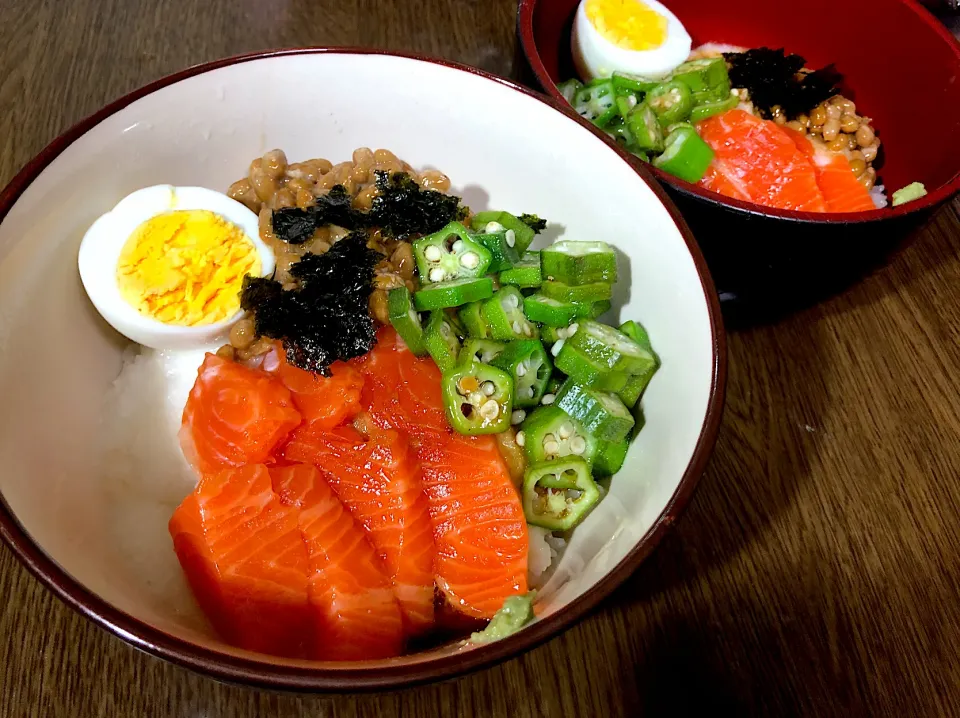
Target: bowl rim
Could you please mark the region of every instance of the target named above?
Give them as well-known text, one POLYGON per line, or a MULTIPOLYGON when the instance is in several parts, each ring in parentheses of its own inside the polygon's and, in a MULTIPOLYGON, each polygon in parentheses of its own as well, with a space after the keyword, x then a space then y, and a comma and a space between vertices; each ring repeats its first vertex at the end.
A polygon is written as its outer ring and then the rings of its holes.
MULTIPOLYGON (((918 200, 914 200, 899 206, 860 212, 819 213, 775 208, 724 196, 675 177, 629 154, 628 159, 633 165, 642 165, 660 181, 689 198, 755 217, 777 218, 803 224, 867 224, 929 211, 944 203, 960 191, 960 167, 947 182, 918 200)), ((517 12, 516 31, 518 36, 520 52, 542 90, 552 98, 568 105, 557 88, 540 57, 533 29, 533 18, 539 0, 520 0, 517 12)), ((897 0, 912 10, 937 35, 949 45, 960 63, 960 43, 934 15, 915 0, 897 0)), ((599 134, 606 133, 590 125, 599 134)))
MULTIPOLYGON (((706 302, 711 334, 711 383, 705 417, 691 458, 663 513, 623 559, 586 592, 559 610, 512 636, 460 653, 391 665, 362 663, 311 667, 286 665, 228 654, 206 648, 152 626, 119 609, 85 587, 43 551, 18 520, 0 493, 0 536, 24 566, 63 602, 102 628, 144 652, 221 680, 262 688, 308 692, 360 692, 412 686, 454 677, 515 657, 561 633, 582 618, 621 584, 648 556, 687 505, 712 452, 719 431, 725 396, 727 369, 726 338, 721 317, 719 299, 705 261, 690 230, 670 198, 645 169, 630 164, 669 212, 693 259, 706 302)), ((359 47, 295 47, 252 52, 197 64, 157 79, 117 99, 63 132, 23 167, 0 193, 0 224, 32 181, 60 154, 93 127, 139 99, 185 79, 233 65, 270 58, 317 54, 376 55, 416 60, 473 74, 538 100, 586 128, 589 124, 551 98, 491 73, 455 62, 419 54, 359 47)), ((612 140, 604 138, 608 147, 626 161, 628 157, 612 140)))

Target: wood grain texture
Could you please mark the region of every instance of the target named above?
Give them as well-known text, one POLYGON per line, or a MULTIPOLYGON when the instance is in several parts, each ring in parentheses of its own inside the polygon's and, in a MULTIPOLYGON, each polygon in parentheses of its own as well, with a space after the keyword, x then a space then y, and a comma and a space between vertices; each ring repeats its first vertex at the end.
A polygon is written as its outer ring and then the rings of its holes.
MULTIPOLYGON (((289 717, 558 716, 960 716, 960 584, 960 372, 960 202, 945 208, 891 264, 838 298, 773 325, 730 336, 730 378, 725 419, 717 450, 690 508, 666 541, 624 587, 582 624, 520 659, 456 681, 400 692, 366 696, 308 697, 257 692, 212 681, 139 653, 65 608, 22 569, 8 550, 0 551, 0 716, 268 716, 289 717)), ((111 99, 185 65, 261 48, 315 44, 368 44, 437 54, 507 75, 513 71, 514 2, 507 0, 230 0, 6 0, 0 7, 0 178, 3 184, 56 134, 111 99)))

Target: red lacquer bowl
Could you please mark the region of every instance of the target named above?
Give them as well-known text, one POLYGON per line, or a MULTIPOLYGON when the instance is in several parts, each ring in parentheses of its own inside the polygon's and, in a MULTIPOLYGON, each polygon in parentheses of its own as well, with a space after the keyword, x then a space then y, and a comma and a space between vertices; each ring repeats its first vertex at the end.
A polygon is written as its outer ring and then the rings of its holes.
MULTIPOLYGON (((703 249, 723 299, 735 310, 755 316, 759 306, 765 311, 788 309, 841 287, 881 260, 936 209, 960 190, 960 44, 936 18, 914 0, 851 0, 841 8, 831 0, 812 0, 801 6, 755 0, 729 0, 723 4, 704 0, 672 0, 667 3, 692 35, 695 44, 718 42, 750 47, 783 47, 806 58, 809 66, 818 67, 833 63, 844 78, 844 94, 856 102, 859 112, 873 118, 882 143, 879 177, 889 192, 917 180, 926 184, 928 196, 899 207, 863 213, 821 214, 773 209, 723 197, 649 167, 679 205, 703 249)), ((520 0, 518 15, 519 46, 531 80, 551 95, 562 100, 555 83, 575 75, 570 56, 570 28, 579 0, 520 0)))

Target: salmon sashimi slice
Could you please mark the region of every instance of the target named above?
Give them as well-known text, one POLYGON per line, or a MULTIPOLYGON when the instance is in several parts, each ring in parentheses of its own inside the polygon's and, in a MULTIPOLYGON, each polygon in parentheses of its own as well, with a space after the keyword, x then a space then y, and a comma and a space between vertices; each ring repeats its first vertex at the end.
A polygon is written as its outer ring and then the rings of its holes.
POLYGON ((812 162, 796 145, 790 136, 774 122, 761 119, 743 110, 735 109, 697 123, 697 131, 714 151, 715 157, 712 168, 701 181, 701 185, 719 193, 771 207, 801 211, 824 212, 827 208, 812 162))
POLYGON ((508 596, 527 593, 528 537, 526 523, 520 499, 493 436, 468 437, 455 434, 446 442, 439 444, 423 444, 420 453, 423 464, 423 480, 437 547, 437 584, 453 608, 469 616, 490 619, 508 596))
POLYGON ((815 145, 807 136, 786 126, 784 130, 790 136, 798 148, 812 163, 816 173, 817 181, 826 202, 828 212, 853 212, 868 211, 876 209, 875 205, 869 191, 858 181, 851 168, 850 162, 844 154, 831 151, 819 144, 815 145))
POLYGON ((416 357, 402 342, 392 327, 385 327, 378 332, 378 342, 374 349, 359 360, 352 360, 367 379, 360 402, 375 424, 382 428, 403 430, 417 444, 422 437, 429 436, 435 440, 447 437, 452 433, 444 413, 441 390, 441 374, 435 363, 428 357, 416 357))
POLYGON ((283 505, 274 493, 267 468, 260 463, 203 477, 196 488, 175 511, 168 525, 176 553, 198 603, 219 633, 232 644, 249 650, 289 657, 308 657, 310 638, 315 622, 308 592, 309 560, 299 525, 297 509, 283 505))
POLYGON ((395 430, 381 429, 370 422, 368 438, 350 426, 327 430, 306 423, 296 430, 284 450, 286 460, 312 464, 320 468, 338 497, 364 527, 372 543, 383 560, 404 614, 408 635, 415 635, 433 626, 434 564, 436 552, 426 500, 424 496, 419 463, 404 433, 395 430))
POLYGON ((285 387, 291 392, 294 404, 306 422, 313 422, 324 428, 332 428, 355 417, 361 410, 360 396, 364 386, 364 376, 354 367, 342 361, 336 361, 330 365, 331 375, 328 377, 296 367, 288 362, 284 351, 279 351, 276 366, 276 374, 285 387))
POLYGON ((306 546, 310 564, 309 594, 311 602, 319 611, 319 623, 310 652, 312 657, 322 660, 358 660, 391 657, 402 654, 404 634, 401 610, 380 558, 369 541, 363 528, 342 504, 318 470, 311 465, 299 464, 269 469, 273 487, 283 504, 299 509, 299 527, 306 546))
POLYGON ((184 455, 201 477, 224 468, 267 462, 273 451, 301 421, 301 415, 295 408, 290 392, 283 384, 264 372, 207 353, 185 406, 179 438, 184 455))

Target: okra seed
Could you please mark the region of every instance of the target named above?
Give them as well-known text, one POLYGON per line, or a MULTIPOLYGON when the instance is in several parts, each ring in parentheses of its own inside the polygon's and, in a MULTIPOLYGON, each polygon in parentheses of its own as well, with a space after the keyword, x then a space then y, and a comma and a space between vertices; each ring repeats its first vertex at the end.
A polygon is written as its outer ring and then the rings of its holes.
POLYGON ((559 450, 559 446, 558 442, 554 440, 548 441, 545 440, 543 445, 546 455, 551 456, 556 454, 559 450))
POLYGON ((528 324, 524 326, 523 331, 524 335, 528 337, 532 337, 533 333, 532 327, 528 324))
POLYGON ((571 440, 570 445, 570 449, 572 453, 578 455, 582 455, 586 448, 586 444, 584 439, 580 436, 576 436, 571 440))
POLYGON ((520 304, 520 300, 516 295, 511 293, 507 295, 504 299, 503 304, 506 309, 514 309, 518 308, 520 304))
POLYGON ((507 246, 513 248, 516 242, 515 230, 507 230, 505 234, 505 239, 507 246))
POLYGON ((434 245, 431 245, 426 248, 425 252, 425 256, 427 260, 432 261, 439 261, 442 257, 442 252, 440 248, 434 245))
POLYGON ((522 430, 516 433, 516 442, 518 446, 523 447, 525 443, 525 434, 522 430))
POLYGON ((533 386, 530 386, 525 389, 526 398, 533 398, 533 397, 535 393, 533 386))
POLYGON ((578 323, 573 323, 567 327, 566 332, 566 337, 571 337, 575 334, 579 327, 578 323))
POLYGON ((521 362, 517 364, 516 369, 516 374, 519 378, 525 376, 527 372, 527 368, 525 362, 521 362))
POLYGON ((494 233, 502 231, 504 229, 503 225, 495 221, 491 221, 486 224, 484 229, 485 233, 494 233))
POLYGON ((463 266, 469 269, 475 269, 479 264, 479 256, 474 252, 467 252, 461 257, 460 262, 463 266))
POLYGON ((431 269, 428 276, 431 282, 441 282, 445 277, 445 272, 443 268, 437 267, 438 268, 431 269))
POLYGON ((561 338, 551 347, 551 353, 555 358, 559 354, 565 342, 565 338, 561 338))
POLYGON ((456 240, 452 245, 451 249, 454 253, 458 253, 462 250, 464 245, 462 240, 456 240))
POLYGON ((480 413, 483 418, 489 421, 496 419, 500 412, 499 404, 495 400, 489 399, 480 407, 480 413))
POLYGON ((483 394, 487 396, 492 396, 495 392, 496 388, 493 382, 487 381, 483 383, 482 388, 483 394))
POLYGON ((484 402, 485 398, 483 394, 478 391, 474 391, 469 394, 469 400, 472 404, 480 406, 484 402))
POLYGON ((548 393, 543 396, 541 401, 543 405, 548 405, 552 404, 555 400, 555 394, 548 393))
POLYGON ((574 425, 570 422, 564 422, 560 427, 558 431, 559 435, 561 439, 567 439, 572 435, 574 431, 574 425))
POLYGON ((521 325, 519 321, 514 321, 512 325, 512 328, 515 334, 520 334, 521 332, 521 325))
MULTIPOLYGON (((526 417, 526 413, 523 409, 519 409, 512 412, 511 417, 511 424, 517 425, 523 422, 526 417)), ((519 444, 519 433, 517 437, 519 444)))

